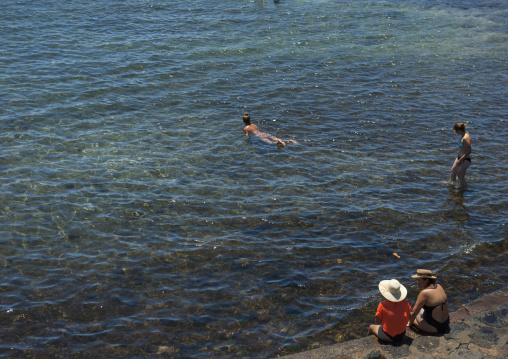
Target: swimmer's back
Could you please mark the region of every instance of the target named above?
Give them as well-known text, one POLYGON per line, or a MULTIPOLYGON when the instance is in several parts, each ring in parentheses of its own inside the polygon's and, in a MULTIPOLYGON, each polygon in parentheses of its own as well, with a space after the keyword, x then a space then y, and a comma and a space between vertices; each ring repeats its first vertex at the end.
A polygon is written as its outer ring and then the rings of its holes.
POLYGON ((259 130, 257 126, 253 124, 251 124, 244 127, 244 132, 247 133, 252 133, 254 134, 259 132, 259 130))

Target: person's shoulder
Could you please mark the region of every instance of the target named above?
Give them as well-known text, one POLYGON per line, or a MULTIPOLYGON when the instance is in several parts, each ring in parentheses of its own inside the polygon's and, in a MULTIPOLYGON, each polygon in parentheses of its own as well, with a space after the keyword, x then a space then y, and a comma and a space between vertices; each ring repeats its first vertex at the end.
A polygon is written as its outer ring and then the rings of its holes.
POLYGON ((394 305, 394 303, 387 300, 383 300, 379 305, 386 309, 394 305))
POLYGON ((427 295, 434 289, 432 289, 428 287, 423 289, 422 289, 420 293, 420 295, 427 295))
POLYGON ((405 306, 409 305, 409 303, 407 299, 404 299, 400 301, 393 304, 405 306))
POLYGON ((438 288, 443 292, 444 292, 444 288, 439 284, 437 284, 437 288, 438 288))
POLYGON ((427 289, 424 289, 420 292, 418 296, 419 298, 423 298, 427 299, 432 294, 431 289, 425 288, 427 289))

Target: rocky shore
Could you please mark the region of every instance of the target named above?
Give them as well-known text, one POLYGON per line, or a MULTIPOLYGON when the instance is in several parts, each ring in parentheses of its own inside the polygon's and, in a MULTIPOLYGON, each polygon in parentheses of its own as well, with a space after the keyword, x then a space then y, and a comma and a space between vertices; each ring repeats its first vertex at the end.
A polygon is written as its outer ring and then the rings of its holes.
POLYGON ((374 336, 370 336, 330 346, 283 357, 285 359, 397 359, 401 358, 418 359, 487 359, 508 358, 508 287, 484 296, 477 300, 450 314, 450 332, 440 336, 420 334, 408 328, 404 341, 395 345, 381 342, 374 336))

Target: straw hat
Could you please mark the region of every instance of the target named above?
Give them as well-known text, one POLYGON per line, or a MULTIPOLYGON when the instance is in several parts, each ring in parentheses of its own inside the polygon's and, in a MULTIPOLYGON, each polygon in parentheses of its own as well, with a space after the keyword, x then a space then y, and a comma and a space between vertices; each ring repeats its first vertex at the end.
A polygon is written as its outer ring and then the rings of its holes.
POLYGON ((432 271, 424 269, 418 269, 416 274, 411 276, 413 278, 424 278, 437 279, 437 277, 432 272, 432 271))
POLYGON ((385 298, 391 302, 399 302, 405 299, 407 295, 407 289, 402 285, 401 285, 399 281, 395 279, 389 280, 384 280, 379 283, 379 289, 381 293, 385 298))

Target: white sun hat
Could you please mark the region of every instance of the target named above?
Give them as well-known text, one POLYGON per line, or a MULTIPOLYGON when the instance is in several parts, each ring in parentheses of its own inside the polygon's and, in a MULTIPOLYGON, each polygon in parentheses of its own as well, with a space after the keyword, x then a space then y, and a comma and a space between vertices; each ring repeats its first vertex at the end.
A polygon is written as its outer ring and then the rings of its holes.
POLYGON ((399 281, 395 279, 389 280, 384 280, 379 283, 379 289, 381 293, 385 298, 391 302, 399 302, 405 299, 407 295, 407 290, 399 281))

